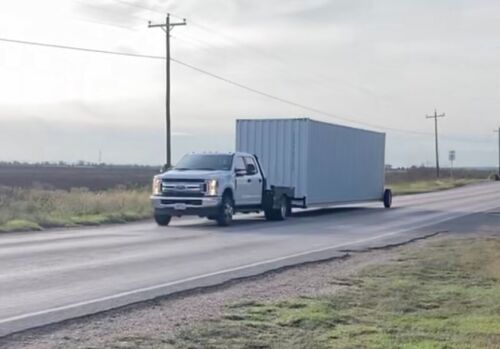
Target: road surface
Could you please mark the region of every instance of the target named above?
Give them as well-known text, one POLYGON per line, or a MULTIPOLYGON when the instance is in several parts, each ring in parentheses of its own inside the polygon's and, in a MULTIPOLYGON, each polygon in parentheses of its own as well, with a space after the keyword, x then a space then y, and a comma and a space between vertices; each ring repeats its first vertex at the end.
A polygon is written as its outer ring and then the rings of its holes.
POLYGON ((217 228, 213 222, 201 219, 187 219, 173 220, 170 227, 161 228, 150 222, 115 226, 0 235, 0 336, 25 329, 97 312, 175 292, 197 287, 213 285, 235 278, 248 276, 285 266, 344 255, 345 251, 377 247, 401 243, 446 229, 447 222, 468 215, 480 212, 496 212, 500 207, 500 183, 485 183, 437 193, 395 197, 393 209, 385 210, 381 203, 299 212, 285 222, 267 222, 260 216, 240 216, 230 228, 217 228))

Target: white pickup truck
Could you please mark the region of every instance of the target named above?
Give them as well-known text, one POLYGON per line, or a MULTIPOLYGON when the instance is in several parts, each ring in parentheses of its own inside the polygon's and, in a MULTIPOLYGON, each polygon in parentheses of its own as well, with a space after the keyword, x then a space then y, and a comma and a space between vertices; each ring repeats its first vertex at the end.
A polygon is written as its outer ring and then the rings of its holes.
POLYGON ((264 211, 267 220, 283 220, 290 213, 292 200, 294 196, 294 187, 274 186, 267 182, 264 172, 257 156, 247 153, 237 152, 235 153, 194 153, 185 155, 175 167, 162 174, 155 176, 153 180, 153 193, 151 197, 154 208, 154 217, 159 226, 167 226, 173 216, 194 215, 214 220, 221 226, 226 226, 232 223, 233 214, 237 212, 251 213, 264 211))

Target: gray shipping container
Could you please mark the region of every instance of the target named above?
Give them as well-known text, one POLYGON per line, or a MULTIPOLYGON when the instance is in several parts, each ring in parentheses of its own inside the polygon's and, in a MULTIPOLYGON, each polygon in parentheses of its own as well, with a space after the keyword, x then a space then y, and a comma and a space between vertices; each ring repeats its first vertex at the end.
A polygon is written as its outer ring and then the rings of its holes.
POLYGON ((384 193, 385 171, 385 134, 316 121, 306 118, 299 119, 255 119, 237 120, 236 131, 236 150, 254 154, 259 157, 269 185, 295 187, 295 198, 304 198, 307 206, 350 203, 362 201, 382 200, 384 193))

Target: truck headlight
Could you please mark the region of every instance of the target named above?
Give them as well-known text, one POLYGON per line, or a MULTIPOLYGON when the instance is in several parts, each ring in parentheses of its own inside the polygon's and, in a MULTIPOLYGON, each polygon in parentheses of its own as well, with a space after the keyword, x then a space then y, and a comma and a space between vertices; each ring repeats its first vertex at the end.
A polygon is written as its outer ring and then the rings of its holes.
POLYGON ((160 178, 155 178, 153 179, 152 188, 152 194, 155 195, 161 195, 162 193, 162 179, 160 178))
POLYGON ((210 196, 215 196, 217 195, 218 183, 216 179, 211 179, 207 181, 207 195, 210 196))

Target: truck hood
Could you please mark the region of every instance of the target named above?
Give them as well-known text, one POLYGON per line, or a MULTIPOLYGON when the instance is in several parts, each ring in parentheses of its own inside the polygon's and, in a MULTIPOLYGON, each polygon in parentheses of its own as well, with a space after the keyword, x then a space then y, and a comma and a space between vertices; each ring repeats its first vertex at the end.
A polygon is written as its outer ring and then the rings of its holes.
POLYGON ((161 175, 161 179, 182 179, 186 178, 201 179, 209 179, 216 178, 220 177, 229 173, 229 171, 217 171, 195 170, 187 170, 179 171, 175 170, 171 170, 161 175))

